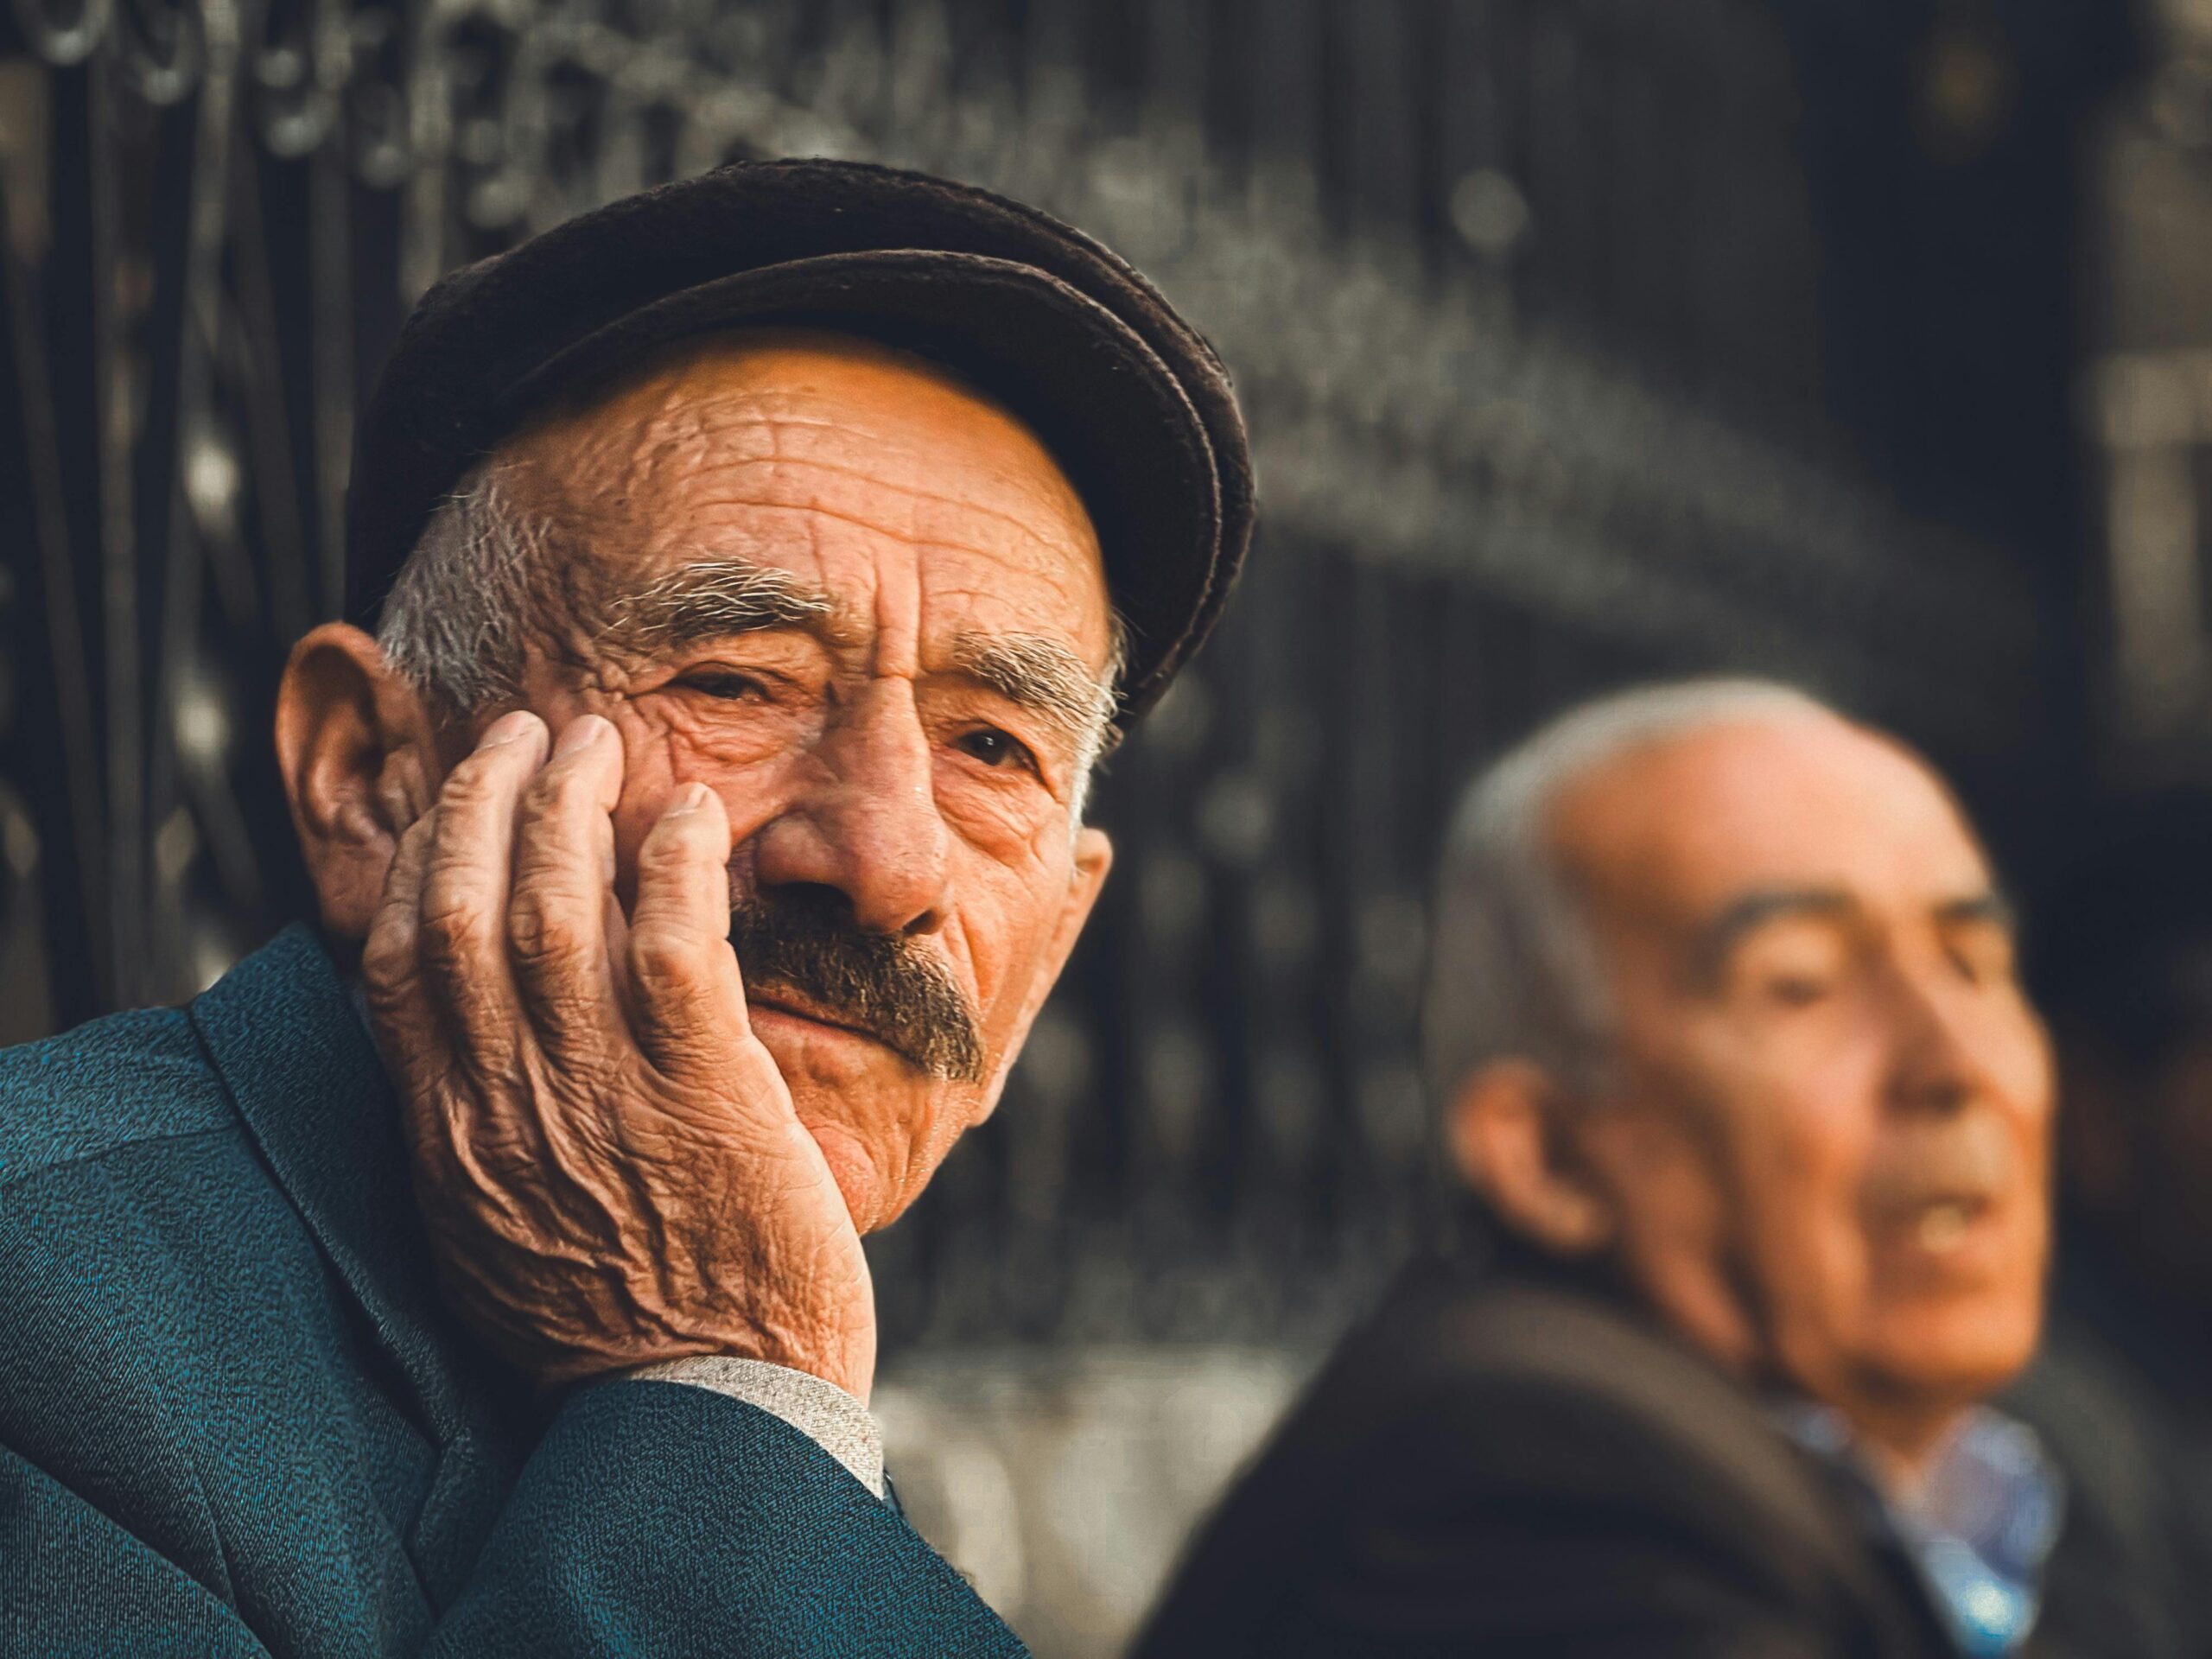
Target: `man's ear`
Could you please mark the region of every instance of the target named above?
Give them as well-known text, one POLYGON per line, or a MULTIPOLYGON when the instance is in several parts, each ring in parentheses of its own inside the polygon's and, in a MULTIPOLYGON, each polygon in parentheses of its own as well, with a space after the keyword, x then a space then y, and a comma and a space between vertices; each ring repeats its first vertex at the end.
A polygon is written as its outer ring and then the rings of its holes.
POLYGON ((1575 1104, 1545 1068, 1522 1058, 1489 1062, 1472 1071, 1447 1106, 1445 1129, 1449 1153, 1460 1174, 1510 1229, 1555 1255, 1586 1255, 1612 1242, 1618 1223, 1611 1204, 1579 1154, 1568 1116, 1575 1104))
MULTIPOLYGON (((1113 861, 1112 843, 1103 830, 1086 825, 1077 829, 1074 840, 1071 883, 1051 934, 1042 952, 1012 1033, 1007 1053, 1018 1055, 1037 1017, 1058 980, 1104 886, 1113 861)), ((982 1116, 995 1110, 1011 1065, 1001 1066, 982 1116)))
POLYGON ((296 830, 318 899, 322 925, 336 938, 355 942, 365 937, 402 832, 427 809, 437 779, 433 727, 419 692, 390 666, 374 639, 356 626, 334 622, 314 629, 294 648, 277 695, 275 736, 278 761, 296 830))

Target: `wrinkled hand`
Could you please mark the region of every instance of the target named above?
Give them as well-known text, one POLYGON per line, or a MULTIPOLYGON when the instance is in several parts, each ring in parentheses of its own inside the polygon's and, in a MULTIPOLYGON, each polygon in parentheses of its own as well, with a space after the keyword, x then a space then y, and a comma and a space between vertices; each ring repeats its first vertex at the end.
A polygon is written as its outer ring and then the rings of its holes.
POLYGON ((728 940, 729 824, 719 798, 701 785, 683 786, 643 842, 627 924, 614 897, 612 811, 622 785, 623 747, 610 725, 591 715, 571 722, 549 760, 544 724, 522 713, 496 721, 404 839, 364 952, 371 1022, 404 1101, 417 1190, 448 1301, 480 1337, 542 1382, 553 1384, 683 1356, 728 1353, 809 1370, 866 1401, 873 1376, 876 1332, 868 1269, 849 1211, 772 1058, 751 1031, 739 967, 728 940))

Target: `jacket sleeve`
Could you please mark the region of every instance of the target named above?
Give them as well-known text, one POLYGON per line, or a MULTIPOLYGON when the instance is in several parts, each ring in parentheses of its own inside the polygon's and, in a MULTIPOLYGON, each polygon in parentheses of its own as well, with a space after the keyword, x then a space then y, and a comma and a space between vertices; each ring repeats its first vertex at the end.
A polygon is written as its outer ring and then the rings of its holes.
POLYGON ((128 1653, 166 1659, 267 1659, 266 1650, 232 1610, 182 1567, 165 1558, 10 1449, 0 1446, 0 1654, 42 1656, 60 1659, 128 1653))
POLYGON ((534 1659, 613 1653, 646 1656, 713 1653, 743 1659, 1020 1656, 1026 1649, 965 1583, 903 1520, 810 1438, 769 1413, 725 1395, 678 1383, 622 1380, 588 1385, 569 1398, 531 1458, 465 1589, 448 1611, 427 1649, 431 1659, 477 1659, 512 1654, 534 1659))
MULTIPOLYGON (((728 1659, 1007 1658, 1026 1652, 1014 1635, 907 1524, 806 1435, 756 1406, 687 1384, 623 1380, 588 1386, 568 1401, 528 1462, 468 1580, 432 1629, 353 1630, 325 1651, 375 1653, 381 1659, 584 1659, 584 1656, 726 1656, 728 1659)), ((0 1446, 0 1654, 89 1659, 124 1653, 152 1659, 270 1659, 270 1649, 228 1601, 219 1560, 192 1567, 164 1555, 12 1450, 0 1446)))

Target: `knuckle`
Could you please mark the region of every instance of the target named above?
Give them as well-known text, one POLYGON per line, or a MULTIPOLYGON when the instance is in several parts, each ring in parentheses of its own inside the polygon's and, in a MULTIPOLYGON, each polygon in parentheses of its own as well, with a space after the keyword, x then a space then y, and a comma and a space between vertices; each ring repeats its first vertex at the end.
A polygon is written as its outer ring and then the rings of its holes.
POLYGON ((480 910, 466 898, 447 893, 428 895, 419 919, 418 934, 422 960, 434 968, 448 971, 464 966, 474 952, 486 931, 480 910))
POLYGON ((524 795, 524 810, 536 817, 563 817, 587 804, 590 795, 590 781, 576 766, 556 762, 542 770, 529 784, 524 795))
POLYGON ((535 965, 566 961, 584 955, 589 947, 586 933, 575 917, 540 889, 528 888, 518 891, 511 903, 506 919, 506 940, 511 953, 520 963, 535 965))
POLYGON ((401 926, 387 923, 372 929, 364 944, 361 963, 364 987, 372 1001, 395 997, 410 985, 416 957, 411 938, 401 926))
POLYGON ((387 874, 387 894, 397 886, 401 886, 418 876, 427 862, 436 834, 437 815, 435 809, 412 821, 399 836, 390 870, 387 874))
POLYGON ((477 751, 462 759, 449 773, 439 793, 441 804, 464 809, 483 805, 493 798, 502 787, 505 768, 502 764, 505 758, 498 751, 477 751))
POLYGON ((683 930, 661 923, 641 924, 632 931, 629 943, 630 963, 633 978, 640 988, 651 993, 687 986, 699 975, 702 957, 698 941, 683 930))
POLYGON ((639 855, 640 865, 658 871, 674 870, 691 864, 715 845, 715 827, 700 814, 693 813, 661 822, 641 844, 639 855))

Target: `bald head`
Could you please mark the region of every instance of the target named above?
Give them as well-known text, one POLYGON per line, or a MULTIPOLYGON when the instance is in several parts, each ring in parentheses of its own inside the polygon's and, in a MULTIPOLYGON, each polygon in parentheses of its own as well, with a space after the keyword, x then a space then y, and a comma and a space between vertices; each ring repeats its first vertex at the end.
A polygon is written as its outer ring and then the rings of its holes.
POLYGON ((1607 1027, 1600 977, 1579 897, 1570 888, 1558 859, 1552 822, 1560 797, 1618 760, 1715 727, 1750 722, 1837 721, 1841 717, 1794 687, 1756 680, 1703 680, 1643 686, 1577 706, 1545 724, 1491 764, 1467 788, 1454 816, 1440 870, 1424 1028, 1432 1089, 1444 1098, 1472 1066, 1509 1052, 1529 1056, 1562 1076, 1586 1079, 1602 1060, 1607 1027))
POLYGON ((1667 918, 1713 916, 1725 926, 1747 926, 1787 903, 1841 903, 1855 889, 1895 891, 1923 878, 1934 849, 1945 850, 1962 888, 1986 890, 1988 879, 1973 835, 1948 791, 1921 759, 1891 739, 1822 710, 1775 710, 1718 719, 1612 754, 1561 785, 1548 811, 1544 831, 1553 860, 1591 925, 1604 931, 1667 918))
MULTIPOLYGON (((1550 910, 1502 899, 1496 860, 1440 926, 1489 928, 1487 972, 1545 983, 1535 948, 1548 944, 1554 994, 1570 1001, 1553 1054, 1493 1028, 1489 1049, 1444 1084, 1446 1137, 1462 1173, 1512 1229, 1560 1255, 1603 1254, 1666 1324, 1730 1370, 1840 1407, 1872 1444, 1907 1465, 1928 1452, 1959 1412, 2011 1378, 2036 1340, 2046 1241, 2050 1072, 2040 1028, 2016 982, 2012 921, 1974 834, 1940 778, 1903 745, 1777 687, 1667 689, 1572 715, 1477 789, 1488 810, 1454 853, 1498 849, 1511 801, 1550 910)), ((1469 959, 1464 940, 1441 937, 1439 960, 1469 959)))

